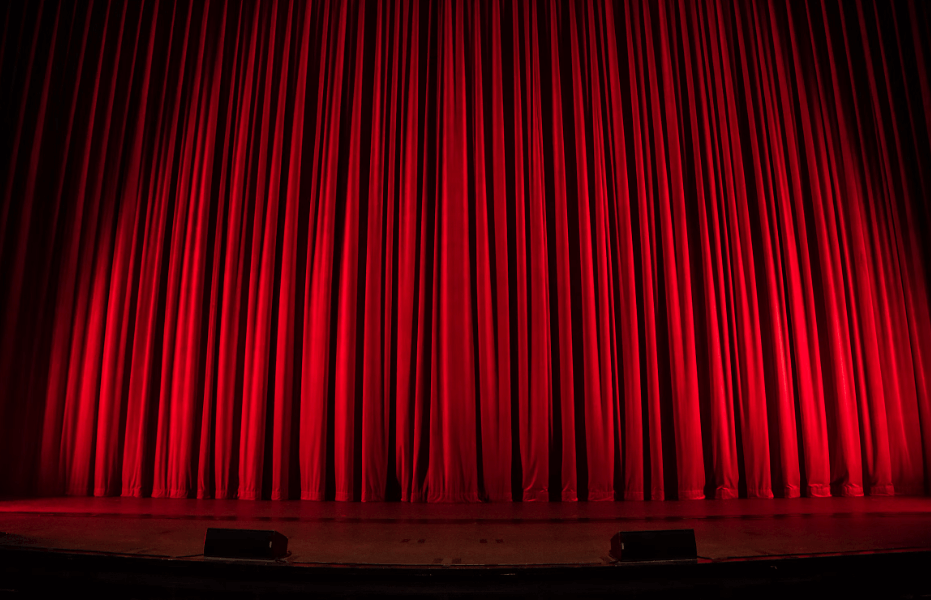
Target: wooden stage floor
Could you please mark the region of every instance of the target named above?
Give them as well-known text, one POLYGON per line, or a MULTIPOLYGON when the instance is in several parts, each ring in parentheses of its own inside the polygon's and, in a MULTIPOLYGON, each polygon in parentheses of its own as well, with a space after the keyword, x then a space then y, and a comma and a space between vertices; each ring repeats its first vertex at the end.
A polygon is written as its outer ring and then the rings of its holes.
POLYGON ((105 498, 0 499, 0 599, 67 595, 76 597, 274 599, 318 597, 437 598, 507 597, 616 598, 748 597, 778 600, 808 598, 931 598, 931 497, 865 498, 579 503, 522 503, 455 505, 336 503, 105 498), (700 558, 697 563, 616 563, 608 557, 610 537, 619 530, 694 529, 700 558), (290 555, 282 561, 210 560, 201 556, 207 527, 278 530, 289 538, 290 555))
POLYGON ((0 499, 0 547, 7 549, 33 549, 202 561, 204 531, 209 527, 277 530, 289 538, 290 566, 376 565, 433 568, 496 566, 609 566, 609 540, 619 530, 694 529, 700 562, 768 559, 827 555, 931 550, 931 497, 880 497, 801 499, 580 503, 521 503, 454 505, 282 501, 74 498, 0 499))

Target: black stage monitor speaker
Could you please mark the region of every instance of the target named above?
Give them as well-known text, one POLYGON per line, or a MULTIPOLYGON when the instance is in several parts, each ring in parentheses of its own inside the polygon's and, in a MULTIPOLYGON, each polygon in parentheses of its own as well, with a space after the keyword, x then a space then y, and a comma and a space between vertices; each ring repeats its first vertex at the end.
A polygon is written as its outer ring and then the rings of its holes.
POLYGON ((611 554, 615 559, 625 562, 650 561, 697 561, 697 551, 694 533, 692 529, 676 530, 637 531, 621 532, 614 535, 611 541, 611 554))
POLYGON ((252 559, 271 560, 281 558, 287 555, 287 537, 275 531, 269 530, 255 530, 208 528, 205 536, 204 557, 252 559))

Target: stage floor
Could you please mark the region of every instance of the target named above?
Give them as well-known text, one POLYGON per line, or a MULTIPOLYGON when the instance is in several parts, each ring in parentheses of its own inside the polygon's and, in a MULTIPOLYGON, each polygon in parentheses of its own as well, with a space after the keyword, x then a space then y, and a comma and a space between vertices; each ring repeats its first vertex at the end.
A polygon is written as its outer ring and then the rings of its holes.
POLYGON ((181 559, 200 561, 207 527, 274 529, 289 537, 289 563, 296 566, 375 565, 443 568, 477 566, 607 566, 610 537, 619 530, 694 529, 700 562, 768 559, 840 554, 879 553, 931 549, 931 497, 864 497, 850 498, 583 503, 523 503, 456 505, 279 501, 145 499, 125 498, 60 498, 0 500, 0 545, 9 549, 35 549, 181 559))

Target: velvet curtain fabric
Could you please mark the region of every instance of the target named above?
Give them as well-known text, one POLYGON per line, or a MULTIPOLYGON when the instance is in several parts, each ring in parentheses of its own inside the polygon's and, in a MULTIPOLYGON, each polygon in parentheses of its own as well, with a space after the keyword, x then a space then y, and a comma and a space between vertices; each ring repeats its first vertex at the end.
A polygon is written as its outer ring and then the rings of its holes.
POLYGON ((931 184, 931 32, 925 2, 881 1, 410 2, 61 1, 4 2, 0 54, 0 118, 3 122, 0 224, 0 415, 1 485, 7 493, 417 501, 678 499, 924 493, 931 482, 931 322, 926 258, 931 184))

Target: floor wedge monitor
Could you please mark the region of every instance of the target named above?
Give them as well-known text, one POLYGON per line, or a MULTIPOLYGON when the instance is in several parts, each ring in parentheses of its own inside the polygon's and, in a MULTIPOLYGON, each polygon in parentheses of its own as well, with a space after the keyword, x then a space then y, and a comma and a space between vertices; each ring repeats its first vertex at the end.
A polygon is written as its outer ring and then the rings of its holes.
POLYGON ((611 555, 616 559, 623 562, 658 561, 697 561, 697 551, 694 530, 690 529, 673 530, 635 531, 619 532, 614 535, 611 541, 611 555))
POLYGON ((204 556, 212 558, 228 558, 270 560, 286 557, 288 540, 284 535, 272 530, 258 530, 236 529, 208 528, 205 537, 204 556))

